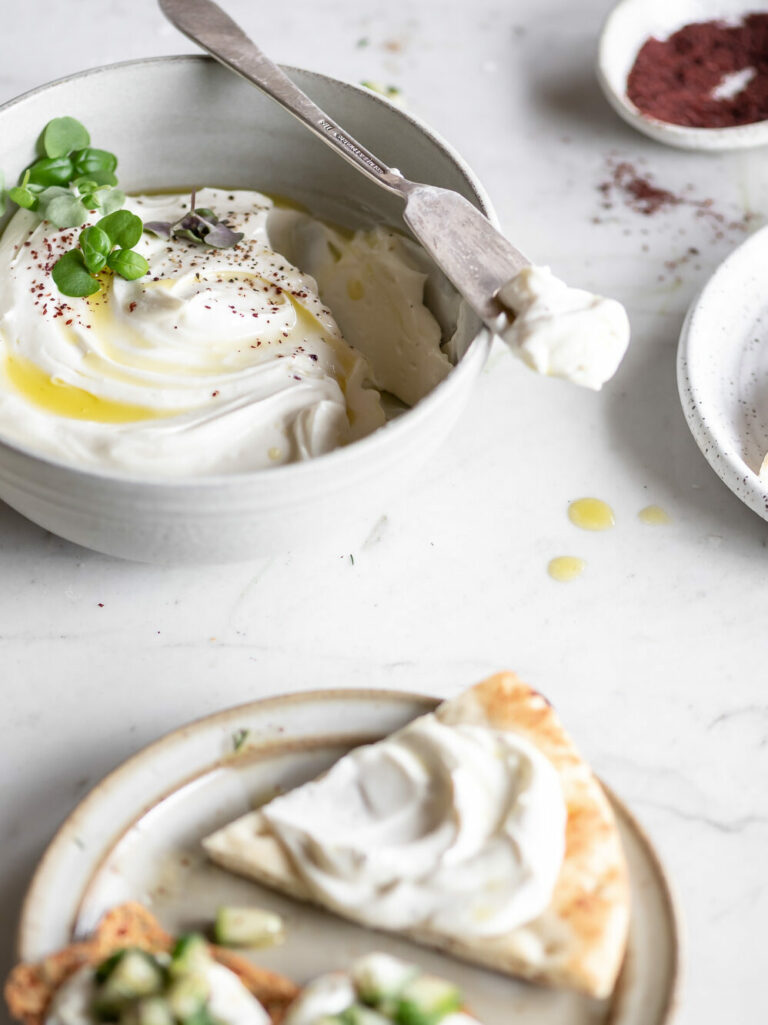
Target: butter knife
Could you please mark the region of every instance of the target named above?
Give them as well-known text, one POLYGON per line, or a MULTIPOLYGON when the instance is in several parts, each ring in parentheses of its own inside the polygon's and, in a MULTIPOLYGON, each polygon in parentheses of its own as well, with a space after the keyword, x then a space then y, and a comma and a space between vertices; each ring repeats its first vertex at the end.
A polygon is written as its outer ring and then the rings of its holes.
POLYGON ((462 196, 453 191, 408 180, 398 171, 389 167, 349 134, 308 97, 279 67, 265 55, 230 17, 213 0, 158 0, 163 13, 183 33, 224 65, 259 87, 373 182, 405 200, 404 220, 421 244, 491 331, 502 334, 515 317, 499 298, 499 292, 530 262, 495 229, 484 215, 462 196))

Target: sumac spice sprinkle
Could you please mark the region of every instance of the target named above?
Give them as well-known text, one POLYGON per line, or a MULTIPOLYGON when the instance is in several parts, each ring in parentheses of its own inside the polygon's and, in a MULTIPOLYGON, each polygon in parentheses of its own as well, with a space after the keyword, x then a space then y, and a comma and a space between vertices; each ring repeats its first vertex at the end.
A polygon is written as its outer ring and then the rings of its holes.
POLYGON ((768 13, 752 13, 736 24, 723 21, 712 21, 688 24, 664 40, 650 38, 643 45, 628 77, 627 96, 643 114, 668 123, 691 127, 717 128, 746 124, 768 119, 768 13))

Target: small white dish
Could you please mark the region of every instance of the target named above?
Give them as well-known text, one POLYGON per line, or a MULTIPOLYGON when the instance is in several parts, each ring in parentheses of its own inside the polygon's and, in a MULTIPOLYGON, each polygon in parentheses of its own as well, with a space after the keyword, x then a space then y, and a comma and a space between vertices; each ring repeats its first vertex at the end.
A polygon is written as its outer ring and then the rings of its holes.
POLYGON ((259 701, 224 711, 183 727, 144 749, 105 778, 69 816, 48 848, 34 876, 24 904, 18 937, 19 957, 32 961, 90 932, 104 911, 122 901, 136 899, 148 904, 168 928, 176 930, 209 925, 219 904, 254 904, 275 910, 286 918, 288 939, 285 946, 258 952, 258 962, 302 982, 319 973, 345 965, 357 953, 378 948, 419 963, 429 971, 458 981, 476 1015, 489 1025, 512 1021, 525 1025, 670 1025, 676 1007, 680 972, 679 927, 670 888, 653 847, 624 805, 610 793, 630 867, 632 914, 628 955, 614 995, 605 1001, 539 987, 461 963, 408 941, 359 927, 316 908, 289 900, 211 865, 201 852, 200 838, 274 795, 316 776, 353 746, 379 739, 436 706, 436 699, 398 692, 369 690, 339 690, 302 693, 259 701), (247 738, 237 753, 232 740, 246 730, 247 738))
POLYGON ((716 473, 739 498, 761 517, 768 520, 768 481, 762 481, 758 475, 763 458, 768 450, 768 292, 765 281, 765 268, 768 261, 768 228, 763 228, 732 252, 715 272, 691 306, 682 329, 678 351, 678 384, 683 410, 696 442, 716 473))
MULTIPOLYGON (((361 542, 384 511, 389 497, 411 480, 444 439, 459 416, 490 351, 490 335, 474 314, 469 314, 457 338, 459 362, 442 383, 413 408, 365 439, 313 460, 243 474, 161 479, 82 469, 43 456, 22 445, 0 440, 0 499, 54 534, 104 553, 138 561, 165 563, 238 561, 309 548, 344 552, 361 542)), ((402 203, 363 177, 259 90, 203 55, 136 60, 83 72, 35 90, 0 107, 0 166, 12 182, 33 157, 36 132, 52 118, 67 113, 85 122, 98 144, 120 155, 120 185, 133 192, 206 183, 263 190, 302 201, 314 214, 350 226, 401 223, 402 203)), ((411 178, 458 191, 494 220, 487 194, 462 159, 431 130, 374 92, 303 70, 287 69, 299 86, 374 151, 411 178)))
POLYGON ((764 9, 765 5, 758 0, 628 0, 620 0, 605 22, 600 39, 597 64, 598 79, 609 103, 626 122, 644 134, 660 142, 680 148, 707 151, 720 151, 755 147, 768 144, 768 120, 724 128, 696 128, 671 124, 645 115, 627 97, 627 80, 640 49, 649 37, 665 39, 687 24, 714 20, 737 21, 747 14, 764 9))

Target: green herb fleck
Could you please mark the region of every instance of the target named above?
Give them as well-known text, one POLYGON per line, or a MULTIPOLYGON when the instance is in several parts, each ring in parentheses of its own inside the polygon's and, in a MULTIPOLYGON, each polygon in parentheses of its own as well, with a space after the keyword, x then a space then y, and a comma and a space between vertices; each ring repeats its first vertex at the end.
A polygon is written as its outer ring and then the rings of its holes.
POLYGON ((402 90, 397 86, 390 84, 383 84, 377 81, 363 80, 360 84, 364 87, 388 99, 392 102, 402 106, 404 102, 402 90))
POLYGON ((246 727, 235 731, 232 736, 233 749, 236 753, 241 750, 245 744, 249 736, 250 732, 246 727))

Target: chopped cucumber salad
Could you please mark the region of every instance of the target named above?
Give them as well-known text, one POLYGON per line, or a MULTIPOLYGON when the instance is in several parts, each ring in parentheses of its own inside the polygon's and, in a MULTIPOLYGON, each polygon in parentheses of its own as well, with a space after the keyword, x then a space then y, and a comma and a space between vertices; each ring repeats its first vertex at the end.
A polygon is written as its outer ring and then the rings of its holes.
POLYGON ((95 975, 95 990, 92 1008, 96 1020, 124 1025, 214 1025, 214 1018, 207 1012, 210 991, 205 972, 213 960, 207 943, 202 936, 191 934, 180 937, 170 955, 154 955, 137 948, 123 949, 112 955, 97 968, 95 975))
POLYGON ((221 906, 218 911, 214 927, 214 935, 216 942, 224 946, 245 947, 255 949, 279 944, 285 941, 285 927, 283 919, 275 913, 256 907, 241 907, 221 906))
POLYGON ((402 1025, 446 1025, 474 1022, 467 1016, 458 1013, 463 1003, 462 991, 452 983, 422 972, 415 966, 383 953, 372 953, 354 961, 348 977, 337 973, 319 978, 309 985, 291 1005, 284 1025, 402 1025))

